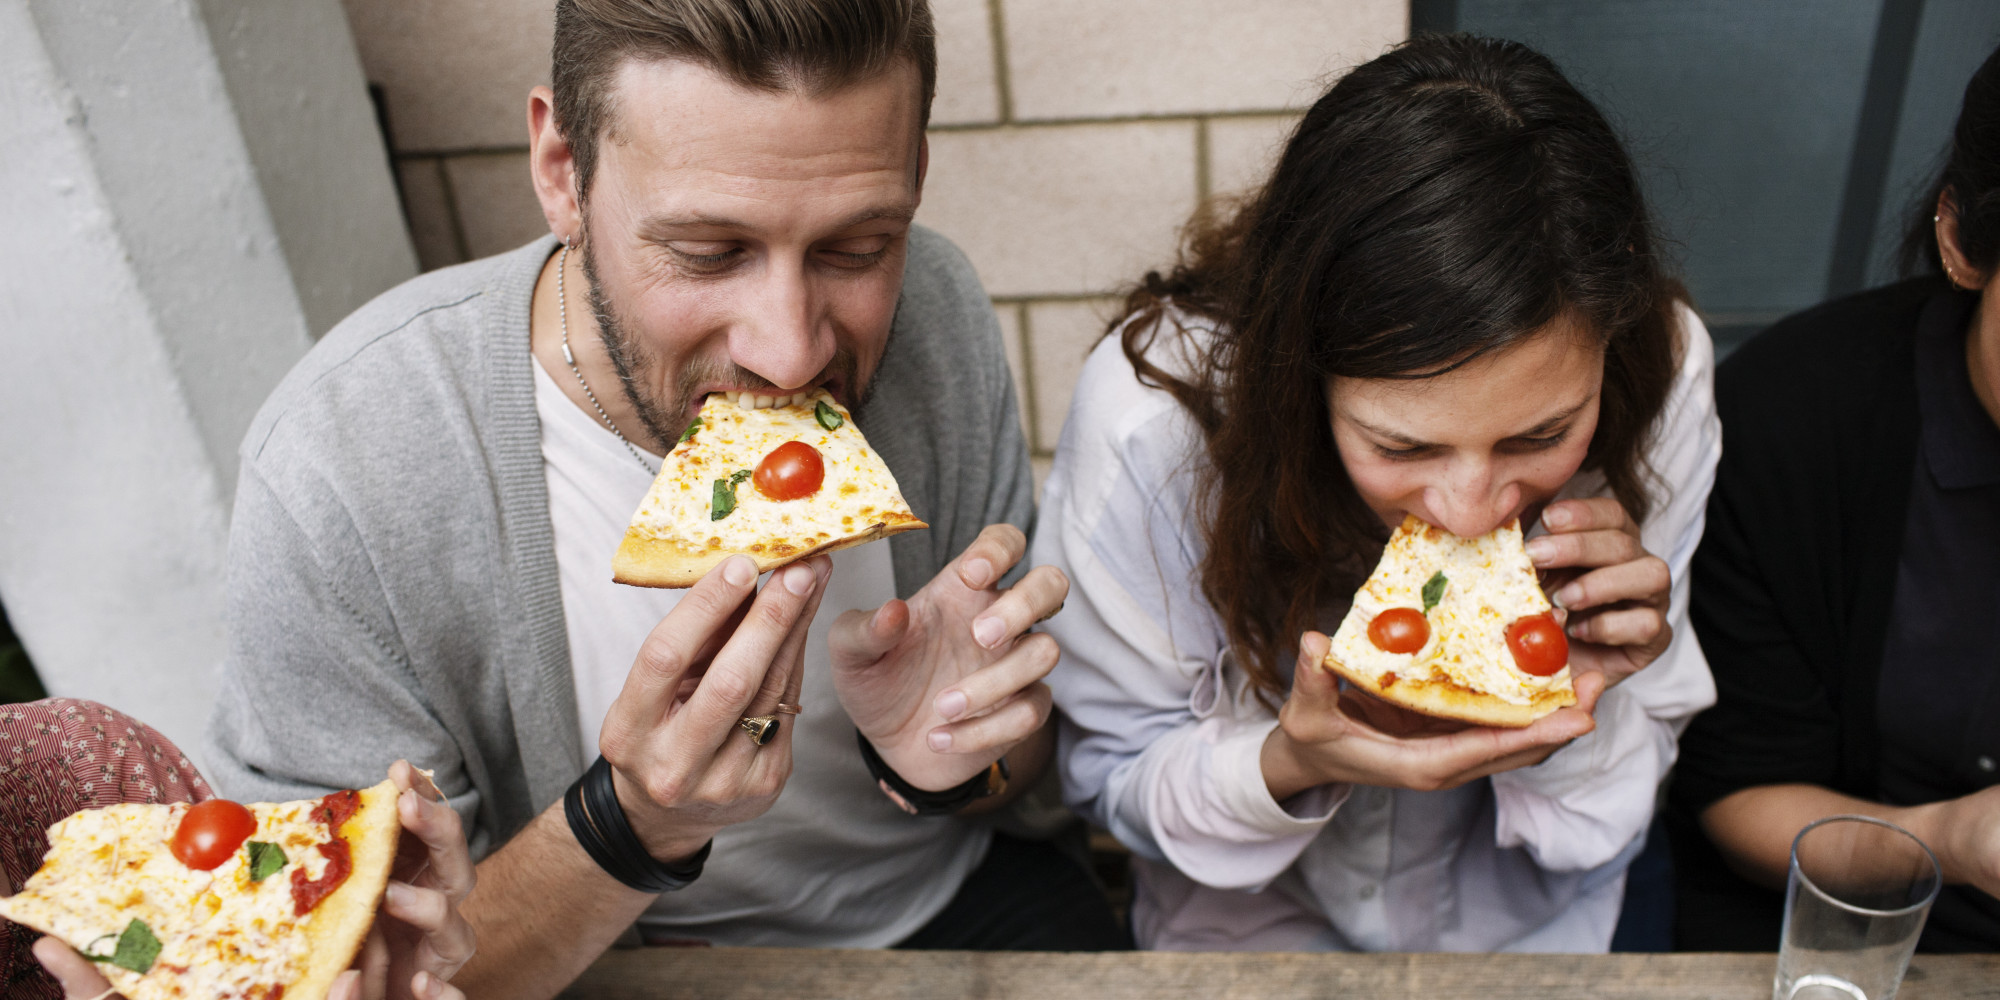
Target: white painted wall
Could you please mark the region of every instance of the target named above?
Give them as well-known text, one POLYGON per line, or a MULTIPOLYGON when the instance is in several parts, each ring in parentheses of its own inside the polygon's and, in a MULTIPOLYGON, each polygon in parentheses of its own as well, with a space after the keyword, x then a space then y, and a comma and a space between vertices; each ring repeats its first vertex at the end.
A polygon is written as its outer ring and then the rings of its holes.
POLYGON ((336 0, 0 0, 0 123, 10 147, 0 159, 0 601, 52 694, 95 698, 145 720, 193 753, 208 714, 223 646, 222 575, 237 442, 262 399, 326 325, 416 268, 336 0), (210 45, 212 25, 221 25, 227 57, 210 45))

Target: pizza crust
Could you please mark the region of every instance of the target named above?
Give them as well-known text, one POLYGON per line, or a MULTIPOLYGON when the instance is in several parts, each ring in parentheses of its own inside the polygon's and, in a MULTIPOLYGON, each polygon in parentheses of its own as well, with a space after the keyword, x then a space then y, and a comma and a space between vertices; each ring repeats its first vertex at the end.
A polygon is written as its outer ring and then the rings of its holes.
POLYGON ((395 858, 401 826, 395 803, 400 793, 392 781, 386 781, 360 792, 360 806, 338 832, 350 845, 353 869, 346 881, 315 908, 305 929, 309 950, 305 972, 284 994, 286 1000, 324 1000, 335 978, 351 966, 375 920, 395 858))
POLYGON ((1573 690, 1567 687, 1549 689, 1536 695, 1526 704, 1518 704, 1454 684, 1426 679, 1409 679, 1386 674, 1372 677, 1364 675, 1330 656, 1324 662, 1326 667, 1353 685, 1389 703, 1430 716, 1501 728, 1523 728, 1561 707, 1575 705, 1577 701, 1573 690), (1380 682, 1386 677, 1394 677, 1387 686, 1380 682))
POLYGON ((740 554, 755 560, 759 574, 820 554, 860 545, 900 533, 927 528, 927 524, 913 516, 890 512, 883 519, 852 535, 834 539, 811 548, 781 554, 740 552, 722 549, 693 553, 668 540, 648 537, 630 528, 613 559, 614 582, 629 585, 662 588, 690 588, 710 570, 731 556, 740 554))

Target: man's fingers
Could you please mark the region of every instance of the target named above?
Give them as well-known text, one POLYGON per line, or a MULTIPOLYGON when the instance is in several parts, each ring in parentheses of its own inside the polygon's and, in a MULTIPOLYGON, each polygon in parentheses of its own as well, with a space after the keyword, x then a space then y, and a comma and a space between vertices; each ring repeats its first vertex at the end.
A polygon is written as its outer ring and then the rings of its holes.
POLYGON ((750 703, 747 715, 770 715, 781 701, 796 704, 803 678, 802 651, 831 573, 830 558, 819 556, 799 564, 813 572, 813 582, 805 604, 779 646, 771 668, 766 674, 757 694, 750 703))
POLYGON ((936 753, 997 755, 1004 753, 1036 731, 1046 722, 1052 705, 1052 693, 1046 684, 1036 683, 1004 702, 989 713, 931 730, 927 735, 928 747, 936 753))
POLYGON ((42 937, 33 944, 32 951, 37 960, 58 980, 64 992, 65 1000, 92 1000, 111 988, 108 982, 91 963, 62 941, 52 937, 42 937))
POLYGON ((953 562, 959 581, 972 590, 984 590, 996 586, 1000 580, 1025 554, 1027 542, 1024 532, 1012 525, 1003 523, 986 526, 974 542, 953 562))
POLYGON ((900 599, 892 599, 873 611, 851 610, 843 613, 836 621, 828 636, 828 647, 837 662, 873 663, 889 653, 907 634, 911 623, 909 605, 900 599))
POLYGON ((726 625, 754 588, 756 576, 755 562, 741 555, 730 557, 703 576, 645 638, 624 686, 607 719, 607 731, 619 725, 646 731, 662 717, 680 689, 682 678, 704 660, 704 648, 726 625))
POLYGON ((795 564, 776 571, 756 598, 744 620, 711 663, 700 684, 688 700, 679 718, 685 718, 687 741, 682 747, 701 749, 704 757, 713 753, 734 732, 775 665, 776 656, 817 586, 816 574, 809 565, 795 564))
POLYGON ((1550 504, 1544 509, 1541 520, 1551 533, 1562 533, 1599 530, 1612 530, 1637 535, 1639 529, 1620 502, 1610 497, 1589 498, 1561 500, 1550 504))
POLYGON ((972 620, 970 627, 974 641, 986 649, 999 649, 1039 621, 1053 614, 1063 604, 1069 589, 1069 581, 1059 568, 1041 565, 1032 570, 972 620))
POLYGON ((1002 658, 968 675, 957 684, 939 693, 933 701, 933 707, 942 718, 951 721, 978 716, 993 709, 1022 690, 1046 677, 1060 659, 1060 647, 1050 635, 1036 633, 1024 637, 1002 658))

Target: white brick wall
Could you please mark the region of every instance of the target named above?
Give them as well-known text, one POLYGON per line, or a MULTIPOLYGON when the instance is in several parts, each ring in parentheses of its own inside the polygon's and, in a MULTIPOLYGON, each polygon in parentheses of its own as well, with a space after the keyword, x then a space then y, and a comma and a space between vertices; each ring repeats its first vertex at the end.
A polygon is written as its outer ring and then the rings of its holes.
MULTIPOLYGON (((995 300, 1040 477, 1057 442, 1077 372, 1124 285, 1172 260, 1177 230, 1201 199, 1254 187, 1305 104, 1335 75, 1405 37, 1408 0, 931 0, 939 33, 939 90, 933 109, 932 162, 920 220, 950 236, 968 253, 995 300)), ((370 81, 382 85, 413 237, 426 269, 505 250, 546 231, 525 173, 525 94, 547 78, 552 0, 344 0, 370 81)))

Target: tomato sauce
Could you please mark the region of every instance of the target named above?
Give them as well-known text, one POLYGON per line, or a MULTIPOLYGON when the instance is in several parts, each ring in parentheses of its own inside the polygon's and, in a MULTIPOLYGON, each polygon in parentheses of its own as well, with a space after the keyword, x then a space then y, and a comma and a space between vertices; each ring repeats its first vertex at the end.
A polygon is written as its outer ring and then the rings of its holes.
POLYGON ((296 916, 304 916, 342 885, 352 871, 351 849, 346 841, 337 839, 318 845, 317 849, 327 860, 326 868, 318 880, 309 879, 302 867, 292 871, 292 892, 296 916))
POLYGON ((294 870, 291 876, 295 915, 303 917, 340 887, 352 872, 351 846, 338 835, 339 828, 358 811, 359 793, 353 790, 344 790, 327 794, 312 811, 311 819, 326 824, 331 840, 316 847, 328 862, 320 878, 316 880, 308 878, 303 867, 294 870))

